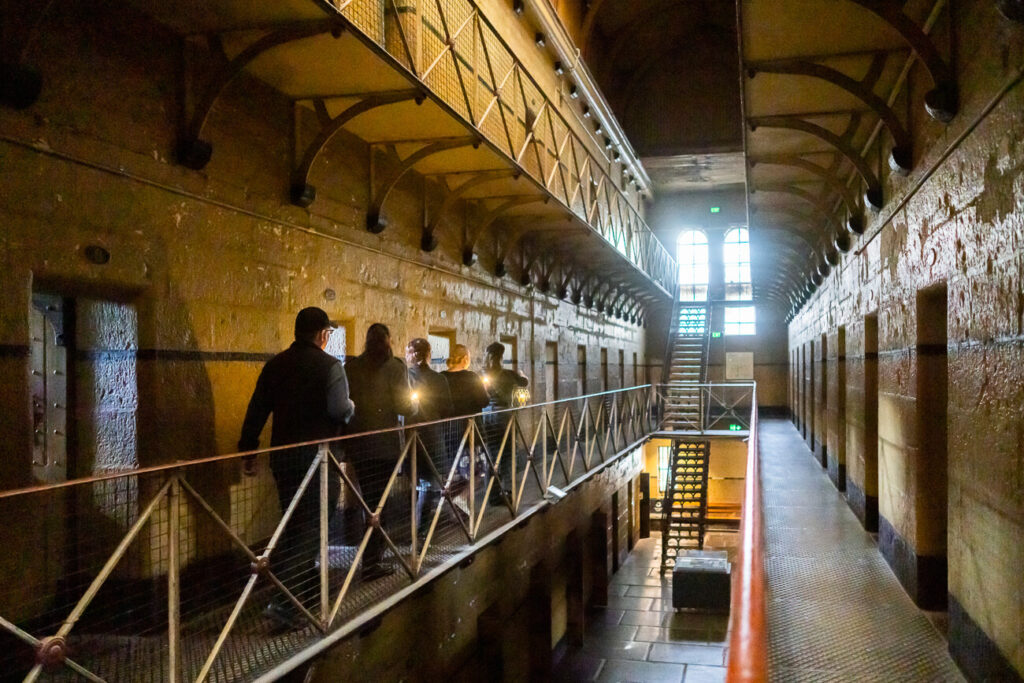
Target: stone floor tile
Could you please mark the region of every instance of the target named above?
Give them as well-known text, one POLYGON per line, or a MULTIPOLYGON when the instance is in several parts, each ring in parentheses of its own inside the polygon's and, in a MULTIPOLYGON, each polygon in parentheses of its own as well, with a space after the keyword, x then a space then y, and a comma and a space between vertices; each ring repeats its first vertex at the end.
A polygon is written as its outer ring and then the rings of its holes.
POLYGON ((640 626, 637 633, 634 638, 638 640, 647 640, 653 642, 673 642, 703 645, 709 644, 705 630, 693 630, 657 627, 640 626))
POLYGON ((618 624, 625 610, 601 608, 599 607, 591 610, 586 616, 588 625, 597 623, 618 624))
POLYGON ((725 683, 726 679, 726 667, 700 665, 696 664, 687 664, 685 674, 684 683, 725 683))
POLYGON ((594 639, 602 639, 631 640, 635 637, 638 626, 634 625, 610 624, 602 624, 601 623, 588 625, 585 630, 585 642, 594 639))
POLYGON ((642 661, 647 659, 652 645, 648 642, 628 640, 617 640, 598 638, 596 639, 587 639, 580 651, 583 654, 595 657, 603 657, 609 659, 642 661))
POLYGON ((671 588, 659 585, 653 586, 630 585, 625 595, 631 597, 644 597, 662 599, 666 598, 666 590, 670 600, 671 595, 671 588))
POLYGON ((651 598, 622 597, 616 596, 609 596, 607 607, 614 609, 633 610, 638 610, 642 611, 650 609, 651 603, 655 601, 651 598))
POLYGON ((713 665, 720 666, 724 664, 723 651, 722 647, 689 644, 669 643, 653 643, 649 655, 649 660, 654 661, 679 663, 713 665))
POLYGON ((633 682, 642 681, 646 683, 681 683, 685 669, 684 665, 633 661, 613 660, 609 659, 605 664, 597 680, 603 682, 613 682, 624 681, 633 682))
POLYGON ((663 619, 662 615, 656 612, 626 610, 620 622, 622 624, 628 624, 646 626, 660 626, 663 619))
POLYGON ((578 652, 574 652, 566 655, 552 673, 552 679, 559 681, 592 681, 596 678, 604 664, 605 660, 599 657, 595 657, 578 652))

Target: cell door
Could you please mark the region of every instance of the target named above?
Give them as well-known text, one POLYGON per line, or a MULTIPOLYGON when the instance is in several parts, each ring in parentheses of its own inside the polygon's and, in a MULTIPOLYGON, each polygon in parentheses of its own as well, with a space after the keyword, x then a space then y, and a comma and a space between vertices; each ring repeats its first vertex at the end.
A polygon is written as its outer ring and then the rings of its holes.
POLYGON ((545 346, 545 402, 552 402, 558 399, 558 395, 557 387, 558 381, 558 372, 557 343, 553 342, 547 342, 545 346))
POLYGON ((67 349, 64 332, 65 302, 56 295, 34 294, 30 313, 31 412, 33 421, 33 449, 32 468, 35 481, 49 483, 67 480, 67 440, 68 368, 67 349))

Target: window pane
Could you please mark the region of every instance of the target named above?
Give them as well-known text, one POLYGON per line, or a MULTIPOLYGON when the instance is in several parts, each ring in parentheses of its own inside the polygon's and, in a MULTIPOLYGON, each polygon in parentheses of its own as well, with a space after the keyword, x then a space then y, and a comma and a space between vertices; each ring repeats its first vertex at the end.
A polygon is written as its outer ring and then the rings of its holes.
POLYGON ((744 228, 735 228, 727 233, 724 241, 723 252, 724 271, 726 286, 726 300, 750 300, 752 296, 748 231, 744 228))
POLYGON ((755 307, 751 306, 737 307, 734 306, 725 308, 725 316, 723 333, 727 335, 752 335, 756 334, 756 322, 755 307))
POLYGON ((677 258, 679 266, 680 299, 686 301, 697 301, 706 299, 707 295, 708 275, 708 249, 706 236, 702 232, 695 230, 689 230, 681 233, 677 239, 677 258))

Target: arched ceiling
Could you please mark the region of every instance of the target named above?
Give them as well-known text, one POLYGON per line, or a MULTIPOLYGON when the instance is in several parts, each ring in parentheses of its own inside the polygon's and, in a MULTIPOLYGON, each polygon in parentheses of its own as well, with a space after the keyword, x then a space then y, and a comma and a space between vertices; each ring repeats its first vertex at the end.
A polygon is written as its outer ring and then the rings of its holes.
POLYGON ((795 312, 851 247, 872 217, 888 200, 883 190, 890 176, 907 174, 920 154, 912 145, 911 122, 933 120, 936 136, 957 111, 957 87, 949 61, 949 3, 942 0, 577 0, 582 18, 579 40, 585 57, 654 182, 656 197, 682 192, 745 187, 753 250, 755 298, 781 300, 795 312))
POLYGON ((591 0, 587 5, 580 40, 585 57, 652 179, 656 192, 699 191, 734 186, 743 182, 742 139, 735 3, 731 0, 629 0, 591 0))

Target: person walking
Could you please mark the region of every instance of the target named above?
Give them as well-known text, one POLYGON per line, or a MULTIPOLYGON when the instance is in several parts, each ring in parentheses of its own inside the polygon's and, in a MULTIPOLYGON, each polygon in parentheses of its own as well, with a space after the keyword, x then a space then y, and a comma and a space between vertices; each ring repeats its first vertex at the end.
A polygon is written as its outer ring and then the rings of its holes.
MULTIPOLYGON (((516 389, 528 387, 529 380, 516 371, 502 368, 505 345, 499 342, 494 342, 486 347, 483 380, 488 392, 489 402, 486 411, 490 413, 484 420, 489 451, 492 459, 497 460, 506 429, 511 419, 510 414, 506 410, 514 406, 516 389)), ((492 488, 490 499, 491 504, 502 504, 502 494, 510 494, 511 475, 516 471, 513 465, 516 454, 509 447, 498 462, 499 480, 492 488)))
MULTIPOLYGON (((352 397, 357 407, 347 429, 350 434, 388 430, 400 425, 399 416, 411 417, 415 412, 408 372, 404 363, 392 354, 390 330, 383 323, 374 323, 368 328, 363 353, 346 361, 345 370, 349 378, 352 397)), ((398 429, 371 434, 346 442, 346 451, 355 468, 363 498, 371 511, 376 511, 389 479, 401 453, 402 435, 398 429)), ((378 519, 367 519, 368 528, 379 525, 372 533, 365 549, 361 573, 362 580, 369 581, 386 576, 395 570, 382 561, 386 544, 382 534, 389 526, 388 506, 386 504, 378 519)))
MULTIPOLYGON (((238 445, 239 452, 259 449, 259 436, 269 416, 273 413, 271 447, 334 438, 354 412, 345 371, 340 361, 323 351, 334 329, 326 312, 316 307, 307 307, 297 314, 294 327, 294 341, 288 349, 276 355, 266 363, 260 373, 245 416, 238 445)), ((319 486, 314 478, 308 485, 270 556, 272 571, 298 599, 302 600, 301 587, 308 582, 319 546, 319 486)), ((270 454, 270 465, 276 485, 282 513, 288 508, 298 491, 302 481, 317 455, 318 446, 314 444, 275 451, 270 454)), ((278 594, 266 608, 266 614, 280 626, 294 628, 301 625, 299 612, 285 596, 278 594)), ((329 510, 335 507, 340 490, 340 483, 335 475, 329 479, 329 510)), ((243 472, 251 477, 256 474, 256 456, 247 456, 243 461, 243 472)))
MULTIPOLYGON (((479 375, 469 369, 471 358, 468 348, 461 344, 454 344, 446 363, 448 369, 440 373, 448 382, 452 400, 452 414, 456 416, 465 416, 474 415, 482 411, 489 401, 486 389, 479 375)), ((458 449, 469 422, 469 418, 450 421, 447 430, 447 438, 448 450, 453 458, 458 456, 458 449)), ((466 450, 459 459, 459 471, 460 483, 468 476, 469 463, 472 456, 468 453, 469 441, 466 441, 466 450)))
MULTIPOLYGON (((427 423, 445 419, 452 415, 452 401, 448 383, 445 377, 430 368, 431 346, 425 338, 414 338, 406 346, 406 357, 417 410, 416 423, 427 423)), ((440 499, 440 489, 445 485, 451 465, 447 454, 443 430, 446 423, 427 424, 417 430, 425 450, 417 449, 418 461, 418 482, 410 482, 418 487, 417 508, 418 532, 423 535, 435 508, 440 499), (431 465, 437 470, 439 481, 435 481, 431 465)))
POLYGON ((450 355, 446 362, 447 370, 440 373, 448 382, 452 401, 452 414, 457 416, 472 415, 480 412, 490 401, 487 391, 479 375, 469 369, 471 357, 467 347, 461 344, 455 344, 450 351, 450 355))

